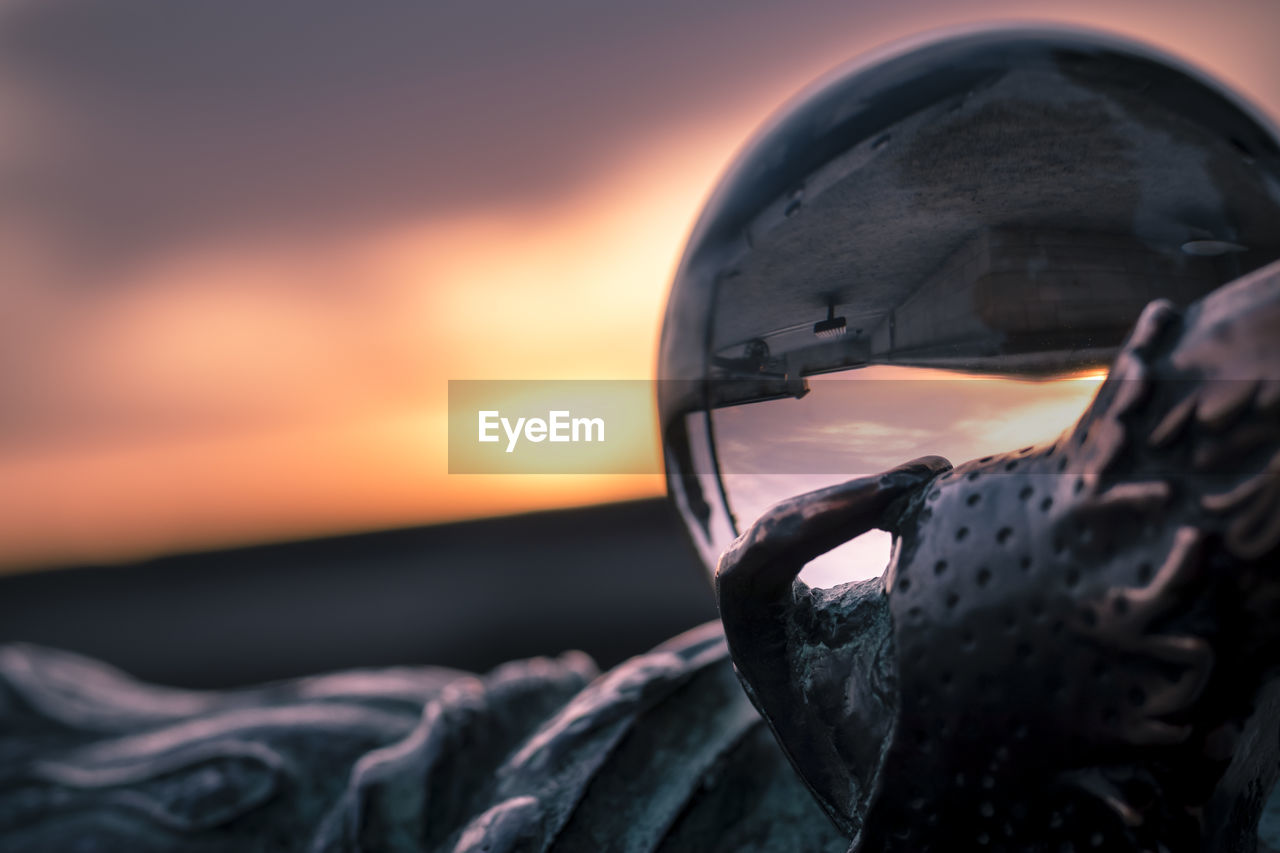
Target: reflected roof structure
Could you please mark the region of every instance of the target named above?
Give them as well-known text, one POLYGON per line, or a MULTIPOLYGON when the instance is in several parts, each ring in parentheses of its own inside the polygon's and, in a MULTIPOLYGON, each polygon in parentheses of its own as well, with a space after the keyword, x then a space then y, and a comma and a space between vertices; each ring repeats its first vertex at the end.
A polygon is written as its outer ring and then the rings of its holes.
POLYGON ((696 413, 772 399, 804 397, 807 376, 874 365, 909 365, 1009 377, 1046 378, 1106 366, 1142 307, 1157 297, 1182 305, 1280 256, 1280 149, 1270 123, 1204 75, 1154 51, 1094 33, 1050 30, 1001 30, 953 35, 856 63, 821 82, 772 121, 739 157, 709 202, 692 236, 672 290, 663 334, 659 375, 666 380, 660 393, 669 482, 709 560, 735 528, 720 480, 713 423, 696 413))

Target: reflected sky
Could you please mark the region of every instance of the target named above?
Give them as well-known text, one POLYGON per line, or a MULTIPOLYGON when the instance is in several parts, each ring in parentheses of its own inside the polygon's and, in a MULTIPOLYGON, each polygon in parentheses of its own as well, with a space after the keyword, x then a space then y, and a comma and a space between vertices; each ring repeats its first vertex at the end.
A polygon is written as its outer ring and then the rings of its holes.
MULTIPOLYGON (((961 375, 936 370, 877 365, 842 373, 809 378, 810 391, 804 398, 775 400, 716 410, 712 413, 720 465, 730 506, 741 530, 773 503, 814 489, 879 472, 924 455, 942 455, 956 464, 1052 439, 1072 425, 1083 412, 1105 376, 1100 373, 1049 381, 1030 381, 961 375)), ((888 563, 890 536, 874 530, 817 559, 804 570, 805 581, 823 587, 879 575, 888 563)))

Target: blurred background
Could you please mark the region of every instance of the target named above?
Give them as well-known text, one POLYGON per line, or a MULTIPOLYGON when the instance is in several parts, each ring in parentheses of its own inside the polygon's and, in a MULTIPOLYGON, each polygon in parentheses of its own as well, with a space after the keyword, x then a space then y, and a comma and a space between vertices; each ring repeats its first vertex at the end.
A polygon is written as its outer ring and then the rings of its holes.
POLYGON ((483 668, 506 658, 579 646, 609 665, 713 614, 708 583, 654 475, 509 477, 447 474, 445 412, 448 379, 640 379, 652 377, 663 300, 684 238, 719 173, 756 127, 791 95, 834 66, 871 49, 930 29, 988 21, 1060 22, 1099 28, 1156 45, 1218 77, 1273 118, 1280 116, 1280 7, 1271 0, 1214 3, 1153 0, 829 2, 825 0, 602 3, 580 0, 384 3, 121 0, 0 0, 0 601, 0 640, 32 640, 87 652, 155 680, 210 687, 351 665, 424 662, 483 668))

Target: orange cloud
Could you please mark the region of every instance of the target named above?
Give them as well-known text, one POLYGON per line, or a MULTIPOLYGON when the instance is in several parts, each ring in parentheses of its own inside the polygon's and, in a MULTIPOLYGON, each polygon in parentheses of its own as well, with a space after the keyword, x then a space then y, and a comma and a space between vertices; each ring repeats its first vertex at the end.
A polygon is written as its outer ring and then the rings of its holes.
POLYGON ((134 557, 177 549, 429 522, 663 494, 660 476, 449 476, 445 452, 448 379, 457 379, 651 378, 659 320, 676 254, 723 150, 714 140, 683 138, 625 169, 611 182, 540 208, 411 225, 326 246, 192 252, 152 263, 101 305, 76 317, 73 357, 42 365, 51 381, 48 425, 0 454, 0 540, 8 567, 134 557))

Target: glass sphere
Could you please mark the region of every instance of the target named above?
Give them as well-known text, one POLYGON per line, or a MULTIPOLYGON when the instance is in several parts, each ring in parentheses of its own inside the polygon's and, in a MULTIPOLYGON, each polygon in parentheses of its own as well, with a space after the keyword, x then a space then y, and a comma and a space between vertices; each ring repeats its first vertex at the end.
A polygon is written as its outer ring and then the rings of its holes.
MULTIPOLYGON (((715 190, 691 236, 669 298, 660 351, 659 404, 669 489, 709 570, 724 547, 768 505, 801 492, 881 471, 920 455, 939 454, 958 462, 1051 439, 1078 417, 1142 307, 1160 297, 1184 307, 1222 284, 1280 257, 1280 145, 1266 118, 1204 75, 1151 49, 1097 34, 1068 30, 1000 30, 955 34, 858 62, 821 81, 775 117, 744 150, 715 190)), ((820 585, 878 575, 885 569, 889 534, 866 534, 810 565, 805 578, 820 585)))

